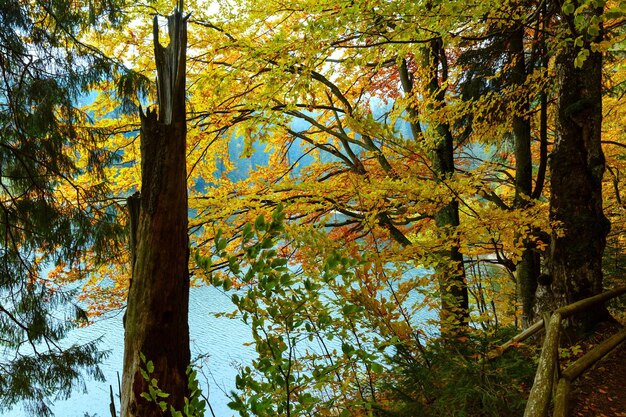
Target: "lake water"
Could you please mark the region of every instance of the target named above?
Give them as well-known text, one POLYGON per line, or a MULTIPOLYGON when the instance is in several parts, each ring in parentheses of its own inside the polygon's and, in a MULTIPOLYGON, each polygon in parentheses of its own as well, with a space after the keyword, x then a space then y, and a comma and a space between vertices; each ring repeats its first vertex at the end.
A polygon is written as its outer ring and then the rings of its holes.
MULTIPOLYGON (((244 345, 252 340, 251 329, 240 320, 223 317, 215 317, 215 313, 232 312, 234 308, 229 296, 216 287, 191 288, 189 314, 190 336, 192 359, 203 355, 202 365, 198 372, 199 381, 210 403, 216 417, 230 417, 239 415, 228 408, 228 393, 235 388, 235 379, 239 364, 249 364, 256 355, 254 347, 244 345)), ((116 399, 116 408, 119 414, 118 384, 117 373, 121 376, 123 360, 124 332, 121 313, 115 316, 98 320, 85 328, 77 329, 66 338, 71 342, 87 342, 101 337, 100 350, 110 350, 110 356, 100 365, 107 381, 101 382, 86 379, 87 393, 76 391, 69 400, 55 401, 53 411, 57 417, 86 417, 86 413, 91 417, 110 417, 109 404, 109 385, 112 385, 116 399)), ((429 334, 426 322, 436 314, 432 311, 424 309, 412 318, 429 334)), ((19 406, 10 412, 0 413, 0 417, 27 417, 19 406)), ((206 417, 212 417, 207 408, 206 417)), ((425 273, 424 269, 416 272, 425 273)))
MULTIPOLYGON (((208 359, 198 373, 200 381, 215 413, 216 417, 227 417, 238 415, 227 407, 228 400, 226 393, 234 389, 238 363, 248 362, 256 355, 253 347, 243 345, 251 340, 251 332, 249 327, 239 320, 222 317, 217 319, 213 314, 217 312, 231 312, 234 308, 229 296, 214 287, 203 287, 191 289, 189 318, 192 358, 198 355, 208 355, 208 359)), ((113 385, 114 392, 117 396, 117 371, 121 376, 123 359, 124 331, 122 324, 122 314, 116 316, 99 320, 88 327, 76 330, 69 336, 69 340, 88 341, 103 337, 99 348, 112 350, 109 356, 101 366, 107 382, 86 381, 88 393, 75 392, 70 399, 55 402, 53 409, 56 417, 84 417, 86 412, 93 417, 110 417, 109 406, 109 384, 113 385)), ((4 417, 26 417, 19 406, 13 410, 0 415, 4 417)), ((119 413, 119 402, 115 405, 119 413)))

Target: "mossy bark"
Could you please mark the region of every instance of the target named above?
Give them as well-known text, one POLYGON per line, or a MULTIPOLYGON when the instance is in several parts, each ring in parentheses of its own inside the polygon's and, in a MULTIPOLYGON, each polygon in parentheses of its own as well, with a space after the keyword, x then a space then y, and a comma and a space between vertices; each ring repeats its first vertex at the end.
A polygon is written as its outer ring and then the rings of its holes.
POLYGON ((158 42, 158 23, 156 17, 154 22, 155 38, 154 37, 159 93, 159 114, 149 108, 145 114, 141 113, 141 131, 142 181, 139 220, 136 233, 132 283, 129 293, 125 326, 124 370, 122 384, 121 417, 148 417, 164 415, 156 403, 145 401, 141 394, 148 391, 148 384, 141 375, 140 369, 145 369, 139 358, 140 352, 155 365, 151 378, 157 379, 159 388, 170 395, 165 401, 181 411, 188 392, 186 371, 190 361, 188 318, 189 291, 188 206, 187 199, 186 166, 185 75, 186 20, 177 10, 168 20, 170 45, 164 49, 158 42))
MULTIPOLYGON (((605 168, 605 161, 601 145, 602 103, 602 54, 597 52, 591 52, 580 68, 576 68, 574 62, 580 50, 569 42, 556 59, 559 98, 557 104, 556 139, 550 160, 551 180, 550 217, 556 227, 552 234, 549 263, 550 278, 549 287, 542 293, 546 295, 538 307, 544 311, 571 303, 602 292, 602 258, 610 225, 603 213, 602 200, 602 179, 605 168)), ((573 329, 585 330, 609 316, 606 308, 599 305, 583 315, 573 317, 573 329)), ((562 19, 574 27, 573 17, 565 14, 562 19)), ((602 12, 601 8, 590 13, 600 16, 602 12)), ((599 36, 591 41, 597 42, 601 40, 599 36)))

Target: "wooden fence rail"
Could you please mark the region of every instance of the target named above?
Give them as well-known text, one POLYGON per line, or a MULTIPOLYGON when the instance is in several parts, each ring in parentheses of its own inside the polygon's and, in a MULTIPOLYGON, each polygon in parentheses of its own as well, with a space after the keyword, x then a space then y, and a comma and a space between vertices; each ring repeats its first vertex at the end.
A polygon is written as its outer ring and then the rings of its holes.
POLYGON ((546 335, 534 381, 523 417, 547 417, 554 390, 556 386, 555 403, 553 417, 566 417, 568 410, 569 391, 572 382, 586 370, 611 351, 626 339, 626 328, 612 337, 603 342, 572 364, 564 371, 560 373, 558 352, 561 329, 561 321, 577 313, 626 293, 626 286, 597 295, 560 308, 553 312, 551 316, 535 324, 530 328, 538 327, 535 332, 541 329, 540 323, 546 322, 546 335))

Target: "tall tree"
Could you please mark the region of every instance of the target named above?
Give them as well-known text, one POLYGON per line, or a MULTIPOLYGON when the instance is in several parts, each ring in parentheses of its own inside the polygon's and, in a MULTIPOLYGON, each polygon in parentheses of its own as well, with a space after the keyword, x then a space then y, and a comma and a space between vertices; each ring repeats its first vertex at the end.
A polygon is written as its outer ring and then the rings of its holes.
MULTIPOLYGON (((188 395, 187 370, 190 360, 188 317, 189 297, 189 262, 186 150, 186 118, 185 101, 187 18, 182 16, 182 1, 168 18, 170 44, 164 48, 159 42, 158 15, 153 20, 154 51, 157 68, 158 111, 149 108, 145 114, 141 113, 141 159, 142 182, 138 216, 131 214, 131 220, 137 217, 136 234, 131 240, 134 244, 132 258, 132 279, 129 292, 125 325, 124 370, 123 376, 121 413, 123 417, 142 416, 162 416, 162 411, 158 404, 146 400, 140 395, 149 391, 150 381, 145 379, 141 371, 152 371, 151 378, 157 379, 160 389, 169 394, 168 402, 173 409, 181 410, 188 395), (155 368, 147 370, 147 364, 139 359, 142 354, 155 368)), ((136 198, 129 198, 130 212, 135 212, 136 198)), ((134 234, 135 225, 131 225, 134 234)))
MULTIPOLYGON (((83 371, 96 378, 103 378, 98 365, 104 354, 97 351, 95 342, 67 345, 63 338, 77 323, 72 311, 73 295, 57 285, 49 273, 51 269, 74 269, 78 278, 86 278, 80 267, 85 253, 89 251, 102 261, 119 252, 113 242, 121 239, 120 230, 114 225, 115 209, 106 196, 107 191, 102 170, 113 156, 104 149, 104 140, 95 129, 87 128, 87 116, 74 106, 94 81, 104 79, 115 67, 111 62, 76 40, 82 30, 92 25, 108 26, 118 11, 114 2, 98 5, 62 0, 47 2, 6 0, 0 6, 0 182, 0 352, 0 411, 22 402, 27 411, 38 416, 51 415, 50 398, 67 397, 76 386, 82 387, 83 371), (95 181, 93 187, 77 181, 77 177, 89 171, 95 181)), ((77 317, 84 319, 84 311, 76 306, 77 317)))
MULTIPOLYGON (((441 312, 442 330, 453 330, 457 328, 466 326, 469 318, 469 297, 467 287, 463 253, 461 253, 458 240, 454 238, 448 238, 448 247, 444 253, 444 258, 449 262, 444 262, 443 266, 438 268, 439 282, 439 291, 441 295, 441 312)), ((426 64, 429 73, 427 89, 436 107, 445 107, 445 93, 448 80, 448 63, 442 39, 431 40, 429 47, 425 48, 426 64)), ((455 173, 454 150, 454 139, 449 123, 440 121, 435 128, 435 142, 431 157, 434 172, 438 179, 444 181, 450 179, 455 173)), ((460 223, 458 200, 454 197, 433 216, 440 233, 454 235, 460 223)))
MULTIPOLYGON (((540 274, 540 252, 537 248, 540 230, 534 223, 534 219, 527 217, 523 214, 542 202, 536 201, 542 192, 547 158, 545 148, 547 144, 545 87, 533 82, 546 76, 542 65, 544 57, 546 9, 545 3, 531 4, 512 1, 501 5, 500 14, 510 13, 511 19, 494 19, 489 21, 483 36, 476 38, 469 37, 459 60, 470 68, 463 81, 463 89, 469 99, 478 100, 482 96, 495 93, 506 95, 506 102, 496 107, 488 120, 488 125, 492 128, 502 124, 506 130, 502 135, 506 148, 510 142, 512 151, 506 161, 508 167, 515 170, 509 177, 510 189, 505 193, 490 192, 482 195, 495 204, 495 209, 518 214, 520 220, 514 239, 519 242, 517 250, 510 254, 495 248, 497 260, 515 276, 517 289, 517 298, 522 308, 522 323, 525 327, 534 321, 533 309, 538 278, 540 274), (533 135, 537 130, 541 147, 538 163, 534 164, 533 135), (532 104, 536 96, 542 97, 541 105, 532 104), (537 119, 532 116, 538 106, 540 115, 537 119), (536 181, 533 189, 533 170, 536 166, 536 181), (541 127, 533 130, 533 121, 541 127)), ((482 112, 476 108, 469 116, 470 120, 480 123, 475 116, 482 112)))
MULTIPOLYGON (((573 1, 564 4, 560 16, 562 24, 567 27, 567 33, 576 40, 564 43, 556 58, 558 93, 556 128, 556 139, 550 160, 551 178, 550 217, 555 224, 551 242, 549 264, 550 279, 548 295, 541 300, 539 308, 546 311, 602 292, 602 258, 610 225, 603 212, 602 181, 605 165, 605 160, 601 145, 602 109, 602 53, 593 46, 602 40, 602 20, 603 8, 593 6, 581 1, 573 1)), ((608 316, 605 307, 599 306, 584 316, 575 319, 575 328, 586 329, 608 316)))
MULTIPOLYGON (((508 37, 508 52, 511 64, 510 82, 518 95, 512 117, 512 129, 515 152, 515 195, 512 206, 513 209, 523 210, 534 204, 541 193, 546 165, 546 152, 540 152, 536 185, 533 190, 533 169, 531 107, 532 91, 527 85, 528 79, 546 58, 542 57, 545 47, 544 35, 547 10, 545 2, 535 6, 537 9, 528 18, 524 13, 520 13, 526 20, 517 22, 505 32, 508 37), (531 49, 527 44, 526 25, 533 25, 535 30, 531 49)), ((525 328, 534 322, 534 314, 535 294, 540 274, 540 253, 536 250, 537 230, 530 229, 528 236, 521 235, 520 239, 524 240, 524 249, 515 268, 518 299, 522 307, 522 324, 525 328)), ((546 91, 539 92, 541 98, 539 124, 544 127, 546 120, 546 91)), ((543 150, 546 144, 545 130, 540 126, 539 139, 543 150)))
MULTIPOLYGON (((513 65, 511 79, 512 83, 519 88, 521 94, 518 112, 514 113, 512 127, 515 145, 515 191, 514 208, 523 208, 531 204, 530 199, 533 191, 532 184, 531 126, 530 121, 530 98, 528 92, 524 88, 527 77, 524 37, 524 28, 521 24, 512 30, 510 36, 509 51, 513 65)), ((525 327, 532 324, 532 315, 538 276, 539 276, 539 257, 535 251, 527 247, 523 252, 520 260, 516 267, 517 293, 522 306, 522 323, 525 327)))

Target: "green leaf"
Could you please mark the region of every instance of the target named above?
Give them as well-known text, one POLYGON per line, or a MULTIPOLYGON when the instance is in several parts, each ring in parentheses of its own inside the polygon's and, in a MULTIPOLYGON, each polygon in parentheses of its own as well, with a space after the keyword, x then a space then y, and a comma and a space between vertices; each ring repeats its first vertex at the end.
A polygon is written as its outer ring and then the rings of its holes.
POLYGON ((154 371, 154 365, 152 361, 148 361, 146 364, 146 367, 149 374, 152 374, 154 371))
POLYGON ((148 374, 144 369, 141 368, 139 369, 141 374, 144 379, 144 380, 149 381, 150 379, 150 378, 148 374))
POLYGON ((581 14, 579 14, 575 16, 574 21, 576 27, 579 28, 584 27, 586 20, 585 15, 581 14))
POLYGON ((277 258, 271 261, 273 262, 271 264, 272 268, 278 268, 282 267, 286 265, 288 261, 284 258, 277 258))
POLYGON ((228 260, 229 265, 229 269, 235 274, 239 274, 240 272, 240 267, 238 258, 235 256, 230 256, 228 260))
POLYGON ((258 231, 265 231, 266 226, 265 219, 263 215, 260 215, 256 218, 255 223, 255 229, 258 231))
POLYGON ((237 389, 242 390, 245 388, 246 384, 245 380, 244 379, 241 375, 237 374, 235 378, 235 385, 237 389))
POLYGON ((581 50, 581 51, 574 60, 574 67, 576 68, 580 68, 583 66, 584 62, 586 59, 587 55, 582 52, 585 50, 581 50))
POLYGON ((243 279, 243 281, 247 283, 251 281, 255 276, 255 270, 252 268, 250 268, 246 273, 243 279))
POLYGON ((285 216, 283 211, 283 207, 284 208, 282 203, 279 203, 276 208, 272 214, 272 219, 276 222, 281 222, 284 220, 285 216))
POLYGON ((621 3, 619 8, 614 8, 610 9, 604 13, 604 17, 607 19, 617 19, 623 17, 625 13, 623 9, 621 8, 622 4, 621 3))
POLYGON ((223 251, 226 247, 228 243, 226 239, 221 238, 221 239, 216 240, 216 251, 219 252, 223 251))
POLYGON ((250 240, 253 236, 254 235, 252 231, 252 225, 248 223, 246 223, 242 231, 242 244, 244 244, 250 241, 250 240))
POLYGON ((374 362, 371 363, 371 368, 372 372, 378 373, 382 373, 384 371, 384 367, 378 363, 374 362))
POLYGON ((219 277, 212 275, 210 280, 212 285, 216 287, 223 285, 223 281, 219 279, 219 277))
POLYGON ((574 43, 574 46, 577 47, 582 47, 584 43, 583 40, 582 36, 578 36, 580 37, 577 37, 574 43))
POLYGON ((218 246, 218 244, 221 239, 223 233, 221 229, 218 229, 214 238, 214 243, 217 248, 218 246))
POLYGON ((575 7, 573 3, 569 2, 566 2, 562 7, 563 14, 570 15, 575 11, 575 7))
POLYGON ((346 305, 345 304, 342 308, 342 313, 345 315, 350 315, 358 311, 360 307, 350 304, 346 305))
POLYGON ((280 278, 280 282, 283 287, 289 287, 292 283, 292 278, 290 274, 286 273, 283 273, 280 278))

